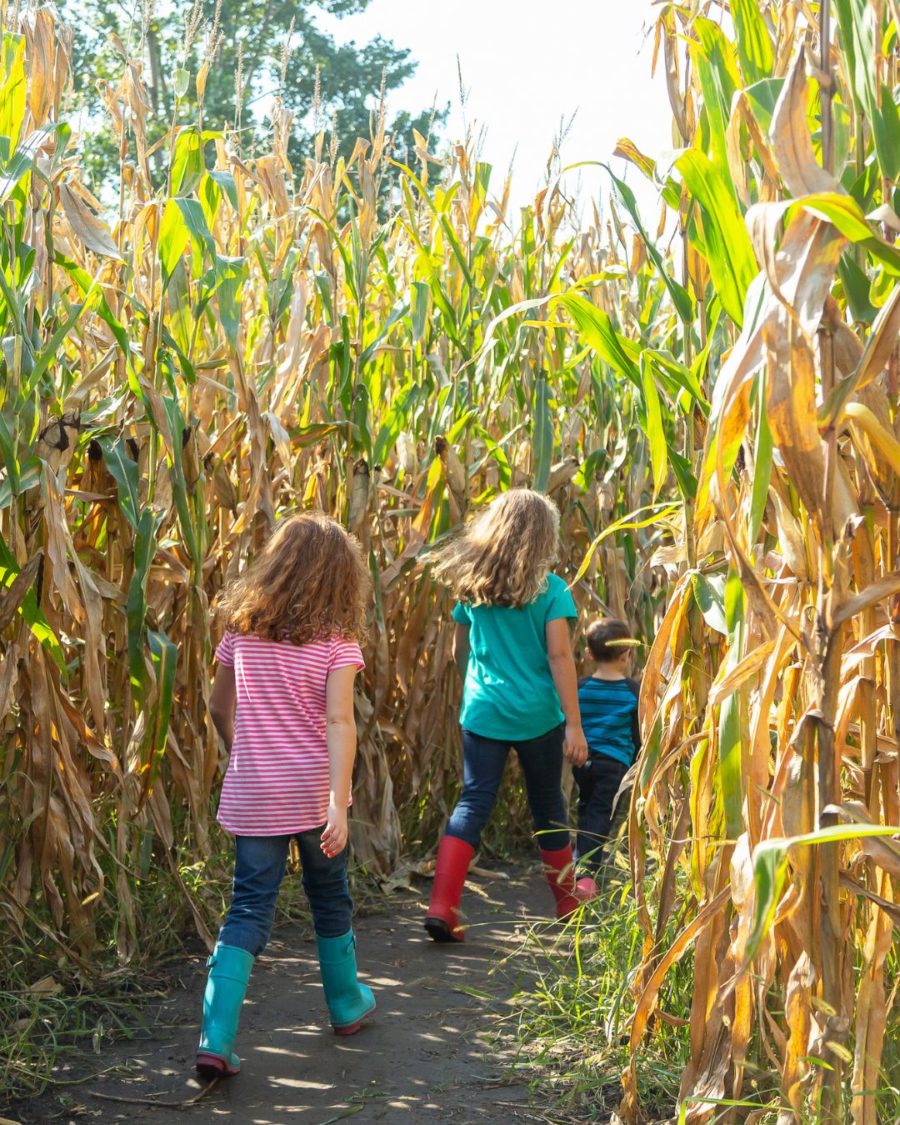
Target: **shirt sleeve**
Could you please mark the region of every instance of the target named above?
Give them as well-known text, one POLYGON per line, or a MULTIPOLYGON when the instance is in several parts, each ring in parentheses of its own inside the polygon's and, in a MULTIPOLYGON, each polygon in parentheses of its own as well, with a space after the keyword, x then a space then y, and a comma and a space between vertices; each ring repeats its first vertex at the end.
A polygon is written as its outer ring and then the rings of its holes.
POLYGON ((329 672, 345 667, 354 667, 358 670, 365 669, 365 661, 360 647, 357 642, 343 639, 334 640, 328 667, 329 672))
POLYGON ((548 621, 560 618, 577 619, 577 610, 571 593, 562 579, 555 575, 549 575, 549 591, 545 620, 548 621))
POLYGON ((459 624, 470 626, 472 621, 470 609, 463 602, 457 602, 452 612, 452 619, 459 624))
POLYGON ((222 639, 215 652, 215 660, 221 667, 234 667, 235 645, 235 636, 232 632, 226 631, 222 639))

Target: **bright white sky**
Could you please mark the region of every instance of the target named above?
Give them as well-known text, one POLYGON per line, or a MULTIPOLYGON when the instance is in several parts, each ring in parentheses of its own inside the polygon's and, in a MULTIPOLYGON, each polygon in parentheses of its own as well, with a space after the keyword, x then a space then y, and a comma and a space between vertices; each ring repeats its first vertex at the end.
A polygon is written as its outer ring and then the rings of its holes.
MULTIPOLYGON (((670 118, 661 61, 655 79, 651 79, 653 10, 649 0, 374 0, 364 13, 340 20, 324 16, 318 21, 341 41, 363 42, 379 34, 410 50, 419 67, 413 79, 393 94, 389 108, 419 110, 437 100, 452 107, 444 135, 451 141, 462 137, 467 127, 486 130, 481 157, 494 165, 497 191, 515 151, 512 204, 526 204, 543 181, 545 165, 561 123, 576 115, 560 151, 564 165, 591 160, 608 161, 619 136, 630 137, 642 151, 656 157, 672 148, 670 118), (457 55, 468 97, 464 112, 460 106, 457 55)), ((589 197, 608 189, 608 177, 600 168, 584 168, 567 175, 565 189, 589 197)), ((643 189, 644 178, 632 167, 626 174, 645 211, 653 206, 655 191, 643 189)), ((620 175, 625 163, 615 162, 620 175)))

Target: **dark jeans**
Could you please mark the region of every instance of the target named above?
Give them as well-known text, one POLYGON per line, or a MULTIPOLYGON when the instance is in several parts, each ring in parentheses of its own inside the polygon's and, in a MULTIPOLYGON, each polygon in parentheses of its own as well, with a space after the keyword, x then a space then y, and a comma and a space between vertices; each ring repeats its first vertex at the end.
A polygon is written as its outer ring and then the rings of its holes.
MULTIPOLYGON (((274 836, 235 836, 236 854, 232 902, 220 931, 219 940, 222 944, 242 948, 256 957, 262 952, 269 938, 274 920, 277 896, 284 873, 291 838, 291 834, 274 836)), ((347 849, 334 858, 327 858, 320 848, 321 828, 293 834, 299 845, 303 886, 310 905, 316 934, 322 937, 340 937, 351 929, 353 903, 350 895, 346 871, 347 849)))
POLYGON ((515 749, 522 767, 528 800, 538 838, 538 847, 552 851, 564 848, 570 841, 565 803, 561 789, 562 755, 564 727, 560 726, 539 738, 512 743, 485 738, 468 731, 463 730, 464 770, 463 792, 451 816, 446 832, 476 847, 495 804, 509 750, 515 749))
POLYGON ((612 758, 601 755, 591 755, 585 765, 573 768, 573 774, 579 791, 578 808, 578 831, 576 841, 576 856, 596 880, 601 871, 603 846, 609 839, 614 798, 629 767, 612 758))

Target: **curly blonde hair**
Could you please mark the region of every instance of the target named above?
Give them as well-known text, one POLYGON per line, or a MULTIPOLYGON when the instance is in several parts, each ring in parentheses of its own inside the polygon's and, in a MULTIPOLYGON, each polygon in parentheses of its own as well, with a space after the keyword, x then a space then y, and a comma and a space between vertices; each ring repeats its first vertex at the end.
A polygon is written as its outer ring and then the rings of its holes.
POLYGON ((365 636, 366 607, 371 580, 358 541, 337 522, 319 511, 295 515, 282 522, 247 572, 229 586, 220 597, 218 608, 227 630, 300 645, 322 638, 338 636, 362 641, 365 636))
POLYGON ((543 494, 527 489, 512 489, 497 497, 471 521, 462 533, 438 554, 435 569, 436 576, 450 588, 457 600, 472 605, 495 605, 522 608, 546 589, 547 575, 558 557, 559 537, 559 512, 553 503, 543 494))

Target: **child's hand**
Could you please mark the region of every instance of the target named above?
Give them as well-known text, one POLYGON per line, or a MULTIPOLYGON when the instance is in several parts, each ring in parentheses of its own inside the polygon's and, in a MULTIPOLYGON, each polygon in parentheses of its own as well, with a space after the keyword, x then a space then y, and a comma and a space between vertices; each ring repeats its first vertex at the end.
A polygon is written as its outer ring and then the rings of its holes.
POLYGON ((340 854, 346 846, 348 837, 347 808, 338 808, 333 804, 329 806, 326 826, 321 836, 320 848, 328 858, 333 858, 340 854))
POLYGON ((588 755, 588 748, 582 727, 578 726, 567 724, 565 733, 564 750, 564 757, 574 766, 581 766, 586 762, 588 755))

